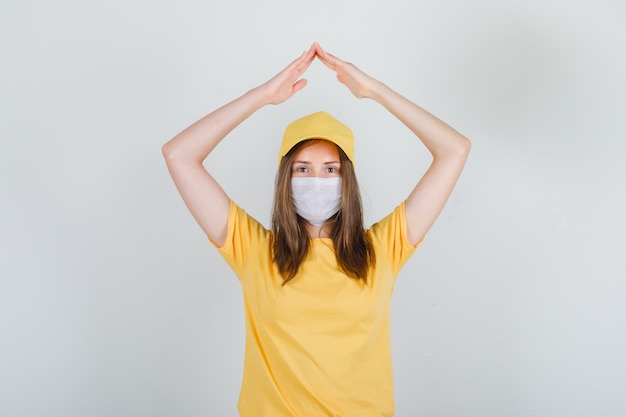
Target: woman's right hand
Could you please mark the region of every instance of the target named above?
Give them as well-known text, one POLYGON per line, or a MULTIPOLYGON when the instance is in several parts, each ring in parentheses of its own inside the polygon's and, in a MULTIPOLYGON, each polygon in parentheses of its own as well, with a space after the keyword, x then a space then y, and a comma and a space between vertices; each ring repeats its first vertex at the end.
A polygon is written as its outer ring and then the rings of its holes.
POLYGON ((260 86, 258 88, 269 104, 279 104, 289 99, 298 91, 304 88, 307 83, 307 79, 300 79, 300 77, 308 68, 315 58, 316 55, 315 44, 314 44, 298 58, 291 63, 282 71, 271 79, 260 86))
POLYGON ((306 86, 306 80, 299 78, 307 69, 315 57, 315 48, 311 47, 282 71, 267 82, 249 91, 240 97, 213 111, 184 130, 163 146, 163 153, 173 180, 182 197, 193 216, 209 238, 218 246, 222 246, 225 242, 227 234, 227 224, 230 206, 230 199, 217 181, 204 167, 203 161, 226 135, 261 107, 267 104, 278 104, 285 101, 306 86))

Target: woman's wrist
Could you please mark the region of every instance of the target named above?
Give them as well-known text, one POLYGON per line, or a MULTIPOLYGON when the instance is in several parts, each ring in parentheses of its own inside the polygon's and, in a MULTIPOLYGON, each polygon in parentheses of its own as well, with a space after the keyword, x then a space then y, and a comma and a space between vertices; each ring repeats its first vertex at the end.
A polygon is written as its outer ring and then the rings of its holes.
POLYGON ((366 98, 367 97, 381 104, 384 102, 386 97, 388 97, 391 90, 387 85, 377 80, 372 78, 372 81, 366 94, 366 98))
POLYGON ((263 90, 264 84, 259 86, 255 87, 248 91, 245 95, 256 105, 257 109, 265 106, 272 103, 271 101, 264 89, 263 90))

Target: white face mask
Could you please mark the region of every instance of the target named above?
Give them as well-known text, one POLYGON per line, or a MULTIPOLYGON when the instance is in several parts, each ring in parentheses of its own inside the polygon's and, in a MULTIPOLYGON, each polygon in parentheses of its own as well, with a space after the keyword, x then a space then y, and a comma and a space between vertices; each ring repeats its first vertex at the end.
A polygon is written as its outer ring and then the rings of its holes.
POLYGON ((328 219, 338 212, 341 206, 341 177, 324 178, 314 177, 298 177, 291 179, 292 195, 296 213, 315 226, 320 226, 328 219))

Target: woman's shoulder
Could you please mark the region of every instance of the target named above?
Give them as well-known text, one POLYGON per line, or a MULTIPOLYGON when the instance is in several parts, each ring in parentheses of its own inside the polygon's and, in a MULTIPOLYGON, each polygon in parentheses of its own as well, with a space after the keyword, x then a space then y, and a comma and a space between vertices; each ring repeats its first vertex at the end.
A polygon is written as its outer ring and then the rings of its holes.
POLYGON ((263 223, 258 220, 246 210, 233 201, 231 199, 231 213, 229 216, 229 228, 232 219, 233 225, 240 227, 242 232, 255 233, 268 237, 272 234, 271 230, 266 227, 263 223))
POLYGON ((406 228, 405 202, 403 201, 392 209, 393 210, 376 222, 371 225, 367 232, 370 234, 377 234, 394 227, 406 228))
POLYGON ((228 218, 226 243, 219 249, 223 251, 227 251, 234 246, 248 246, 250 249, 266 247, 265 243, 270 241, 273 233, 254 217, 236 203, 231 200, 228 218))

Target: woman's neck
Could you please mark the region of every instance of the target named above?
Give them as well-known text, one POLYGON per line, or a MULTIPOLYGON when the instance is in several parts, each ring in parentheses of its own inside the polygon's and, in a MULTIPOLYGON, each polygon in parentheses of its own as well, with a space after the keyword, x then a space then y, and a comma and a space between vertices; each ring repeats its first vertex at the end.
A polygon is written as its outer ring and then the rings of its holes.
POLYGON ((329 223, 327 222, 319 226, 313 225, 307 222, 305 226, 310 239, 323 238, 330 238, 332 229, 329 223))

